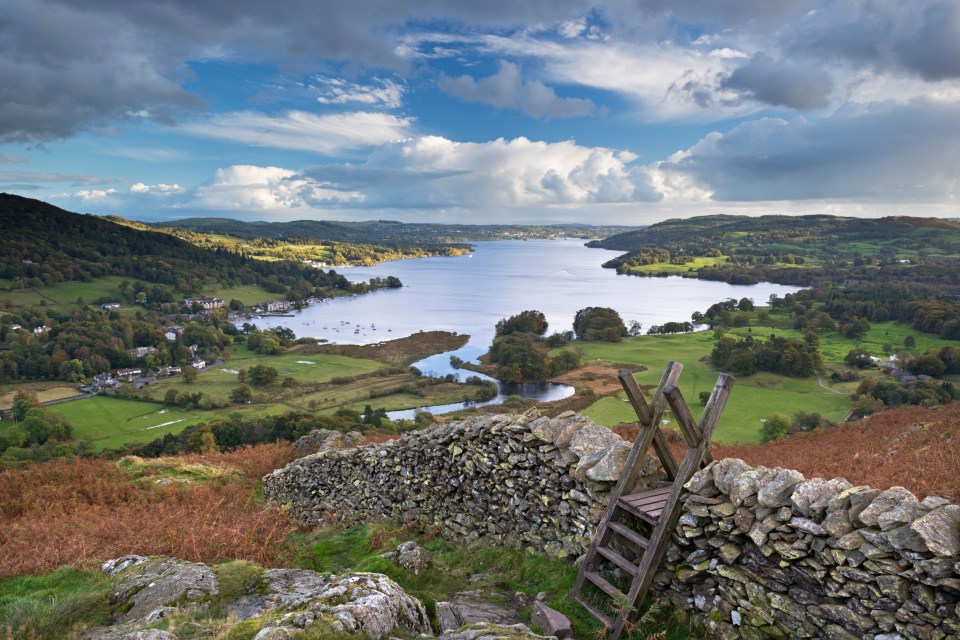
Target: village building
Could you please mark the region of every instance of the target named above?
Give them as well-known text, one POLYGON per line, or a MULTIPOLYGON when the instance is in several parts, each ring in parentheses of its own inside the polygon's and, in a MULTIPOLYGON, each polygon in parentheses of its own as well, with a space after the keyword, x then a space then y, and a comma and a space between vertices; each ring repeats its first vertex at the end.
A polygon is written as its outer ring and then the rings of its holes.
POLYGON ((33 335, 41 335, 46 333, 50 331, 52 328, 46 325, 42 325, 33 329, 33 335))
POLYGON ((130 356, 135 359, 141 359, 151 354, 157 353, 157 348, 152 346, 143 346, 134 348, 127 350, 130 356))
POLYGON ((213 310, 221 308, 224 306, 224 301, 218 298, 200 297, 184 298, 184 305, 191 307, 195 304, 199 305, 203 310, 213 310))
POLYGON ((121 303, 111 302, 109 303, 100 304, 100 308, 104 310, 109 310, 121 308, 121 303))

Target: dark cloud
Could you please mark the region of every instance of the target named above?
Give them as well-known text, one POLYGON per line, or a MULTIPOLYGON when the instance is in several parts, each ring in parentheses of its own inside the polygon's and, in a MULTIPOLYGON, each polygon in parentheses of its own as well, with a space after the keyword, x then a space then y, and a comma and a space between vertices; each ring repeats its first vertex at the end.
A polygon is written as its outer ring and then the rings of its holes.
POLYGON ((842 61, 869 66, 880 71, 900 71, 918 75, 929 81, 960 77, 960 4, 954 0, 918 0, 914 2, 891 2, 883 0, 868 0, 856 3, 838 0, 822 10, 813 13, 785 30, 783 35, 787 52, 831 63, 842 61))
POLYGON ((660 163, 661 170, 686 176, 713 193, 713 198, 720 201, 843 199, 888 202, 938 200, 952 201, 957 198, 956 176, 960 173, 960 106, 926 101, 918 101, 907 104, 878 104, 867 107, 847 107, 817 122, 800 117, 790 120, 767 118, 742 124, 725 134, 712 133, 672 161, 660 163))
POLYGON ((831 80, 824 71, 817 69, 805 69, 774 60, 763 53, 758 53, 745 65, 732 72, 721 84, 723 88, 736 90, 745 97, 772 105, 783 106, 803 111, 824 107, 831 89, 831 80))
POLYGON ((469 76, 452 77, 440 76, 439 87, 442 91, 466 101, 487 104, 495 107, 516 109, 535 117, 574 117, 591 115, 595 110, 595 104, 587 99, 557 97, 554 89, 535 79, 524 79, 517 64, 501 60, 497 74, 477 80, 469 76))

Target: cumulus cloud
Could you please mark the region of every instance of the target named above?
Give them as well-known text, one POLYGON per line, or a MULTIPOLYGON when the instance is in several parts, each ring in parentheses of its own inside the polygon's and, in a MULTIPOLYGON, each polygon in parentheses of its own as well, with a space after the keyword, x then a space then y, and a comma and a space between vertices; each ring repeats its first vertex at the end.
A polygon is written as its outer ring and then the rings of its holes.
POLYGON ((659 195, 653 188, 646 169, 632 164, 636 158, 633 154, 595 147, 583 147, 571 141, 552 143, 532 141, 522 137, 511 140, 499 139, 483 143, 456 142, 441 137, 427 136, 379 147, 364 163, 319 166, 304 171, 306 176, 341 189, 364 194, 363 205, 370 207, 403 207, 524 208, 599 203, 615 203, 658 200, 659 195))
POLYGON ((291 111, 281 116, 274 116, 253 112, 243 112, 218 115, 204 121, 181 125, 180 130, 193 134, 257 146, 317 152, 321 154, 329 154, 368 147, 405 138, 411 136, 412 118, 373 112, 361 112, 326 114, 321 115, 300 111, 291 111))
POLYGON ((821 120, 766 118, 741 124, 727 133, 711 133, 692 147, 656 165, 655 172, 664 172, 666 181, 679 178, 687 180, 717 201, 847 199, 865 202, 957 201, 960 168, 960 106, 923 100, 904 104, 887 103, 865 106, 848 106, 821 120))
POLYGON ((348 104, 352 103, 394 109, 401 107, 405 87, 389 79, 377 79, 368 84, 361 84, 350 82, 342 78, 330 78, 316 77, 314 89, 318 94, 315 100, 322 104, 348 104))
POLYGON ((141 194, 147 194, 167 196, 185 193, 185 189, 178 184, 168 184, 162 183, 151 185, 140 183, 134 183, 130 188, 130 193, 141 194))
POLYGON ((822 69, 805 69, 780 61, 775 61, 762 52, 756 55, 745 65, 736 69, 721 83, 722 87, 740 92, 744 97, 777 106, 784 106, 803 111, 824 107, 828 102, 828 95, 832 87, 830 78, 822 69))
POLYGON ((510 108, 519 110, 535 117, 569 117, 590 115, 595 109, 593 102, 586 99, 559 97, 552 88, 547 86, 539 80, 523 79, 518 65, 507 61, 500 61, 498 73, 478 80, 466 75, 455 77, 442 76, 439 82, 440 89, 449 94, 467 101, 486 104, 499 108, 510 108))
POLYGON ((116 189, 108 188, 109 189, 104 189, 82 190, 75 193, 71 196, 84 201, 93 200, 101 200, 107 198, 113 194, 118 193, 116 189))
POLYGON ((191 205, 198 208, 225 211, 266 211, 303 208, 360 200, 360 194, 327 187, 316 180, 304 176, 296 171, 278 167, 264 167, 249 165, 235 165, 217 170, 211 183, 196 189, 191 205))

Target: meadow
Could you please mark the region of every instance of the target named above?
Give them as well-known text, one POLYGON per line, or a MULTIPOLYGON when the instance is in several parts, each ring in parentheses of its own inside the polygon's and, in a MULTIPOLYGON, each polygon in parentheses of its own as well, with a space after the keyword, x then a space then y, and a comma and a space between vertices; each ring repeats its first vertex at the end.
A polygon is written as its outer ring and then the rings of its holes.
POLYGON ((11 408, 16 393, 21 392, 29 394, 35 394, 39 402, 46 402, 79 396, 83 393, 78 391, 75 385, 60 381, 31 381, 12 384, 0 385, 0 410, 11 408))
MULTIPOLYGON (((738 378, 714 436, 717 442, 758 442, 763 419, 776 411, 791 415, 799 411, 816 411, 831 421, 841 420, 850 409, 850 398, 821 388, 815 378, 794 378, 766 373, 758 373, 738 378)), ((632 366, 646 365, 647 370, 634 375, 641 385, 656 386, 668 361, 674 360, 684 365, 679 387, 692 412, 698 419, 703 408, 698 399, 700 391, 711 391, 719 374, 705 359, 714 345, 711 331, 688 334, 627 338, 622 343, 577 342, 575 348, 583 349, 583 362, 597 361, 632 366)), ((615 396, 602 398, 582 412, 601 424, 612 425, 636 420, 635 414, 622 393, 615 396)))

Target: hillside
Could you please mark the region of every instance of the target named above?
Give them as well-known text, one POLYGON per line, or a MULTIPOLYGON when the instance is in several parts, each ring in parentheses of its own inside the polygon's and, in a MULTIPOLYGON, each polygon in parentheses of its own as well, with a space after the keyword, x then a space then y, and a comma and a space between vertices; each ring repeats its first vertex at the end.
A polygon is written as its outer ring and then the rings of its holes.
POLYGON ((258 284, 280 294, 302 278, 318 286, 330 286, 325 273, 296 263, 256 261, 228 251, 203 249, 169 234, 118 224, 106 218, 69 212, 41 201, 8 194, 0 194, 0 282, 14 289, 31 288, 71 281, 88 281, 107 276, 121 276, 174 286, 181 292, 192 292, 217 283, 258 284))
POLYGON ((930 255, 956 255, 960 249, 960 223, 937 218, 893 217, 874 219, 839 217, 823 215, 801 216, 768 215, 760 217, 718 215, 667 220, 639 230, 626 232, 591 242, 589 246, 633 252, 646 248, 684 249, 687 254, 702 255, 705 250, 714 248, 725 254, 771 251, 777 253, 793 251, 804 256, 812 253, 835 254, 847 252, 867 254, 877 248, 881 254, 885 248, 898 253, 920 251, 930 255))

